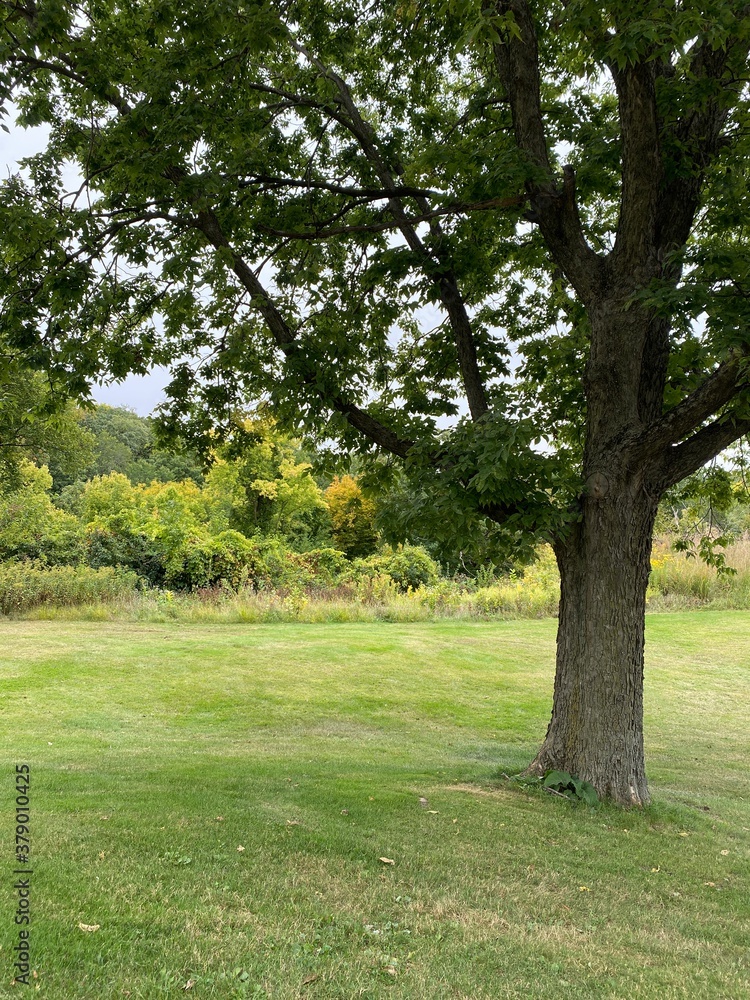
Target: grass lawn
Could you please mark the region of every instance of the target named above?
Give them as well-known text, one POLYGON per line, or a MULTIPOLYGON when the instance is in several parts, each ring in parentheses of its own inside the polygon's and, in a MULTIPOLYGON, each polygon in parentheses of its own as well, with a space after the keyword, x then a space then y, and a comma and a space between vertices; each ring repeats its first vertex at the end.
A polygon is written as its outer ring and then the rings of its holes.
POLYGON ((650 615, 647 628, 647 753, 654 805, 640 813, 574 805, 502 779, 528 762, 544 732, 551 704, 555 622, 202 626, 20 622, 0 623, 1 736, 0 843, 0 998, 24 996, 25 986, 12 986, 14 953, 13 767, 31 765, 32 901, 30 993, 52 1000, 128 998, 412 998, 416 1000, 526 998, 747 998, 750 994, 750 699, 750 612, 650 615))

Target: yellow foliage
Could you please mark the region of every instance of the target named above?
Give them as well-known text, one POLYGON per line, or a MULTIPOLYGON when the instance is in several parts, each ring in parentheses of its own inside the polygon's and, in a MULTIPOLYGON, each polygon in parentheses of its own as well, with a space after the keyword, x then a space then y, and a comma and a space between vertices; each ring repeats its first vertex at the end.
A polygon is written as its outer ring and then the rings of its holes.
POLYGON ((330 515, 335 547, 351 558, 366 556, 376 550, 377 536, 374 525, 375 515, 375 503, 363 495, 362 491, 355 479, 350 474, 342 477, 336 477, 325 492, 324 496, 330 515))

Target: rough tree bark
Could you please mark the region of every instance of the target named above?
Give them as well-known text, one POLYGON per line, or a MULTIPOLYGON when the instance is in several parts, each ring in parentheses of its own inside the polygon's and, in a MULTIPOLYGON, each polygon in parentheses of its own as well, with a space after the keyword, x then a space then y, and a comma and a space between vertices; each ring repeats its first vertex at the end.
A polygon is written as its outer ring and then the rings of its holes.
POLYGON ((664 351, 653 346, 665 343, 668 327, 636 308, 626 310, 627 288, 623 289, 590 312, 594 319, 586 377, 587 392, 586 443, 584 462, 585 489, 580 499, 580 520, 554 544, 561 580, 556 675, 552 717, 546 738, 529 770, 540 775, 551 768, 565 771, 591 782, 601 796, 624 804, 641 805, 649 801, 643 751, 643 695, 645 600, 649 574, 653 526, 664 485, 659 448, 633 449, 631 430, 659 414, 665 376, 664 351), (646 373, 642 368, 650 344, 652 354, 646 373))
POLYGON ((643 691, 645 600, 650 566, 651 539, 657 503, 636 480, 609 484, 603 475, 595 477, 584 503, 583 517, 568 537, 555 546, 561 581, 561 588, 553 711, 546 738, 529 771, 542 775, 551 768, 566 771, 591 782, 601 796, 626 804, 641 805, 649 801, 643 753, 643 691))

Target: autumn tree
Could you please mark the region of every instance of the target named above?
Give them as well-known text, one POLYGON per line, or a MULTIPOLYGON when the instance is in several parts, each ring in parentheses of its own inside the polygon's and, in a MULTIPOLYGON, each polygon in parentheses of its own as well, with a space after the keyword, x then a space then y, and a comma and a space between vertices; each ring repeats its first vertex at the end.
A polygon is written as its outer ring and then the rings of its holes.
POLYGON ((541 538, 553 544, 562 580, 554 706, 549 728, 532 770, 563 769, 591 781, 602 795, 634 805, 649 800, 642 749, 644 607, 653 524, 660 496, 750 429, 746 383, 750 290, 745 231, 748 219, 747 10, 735 0, 643 0, 605 5, 594 0, 460 0, 363 4, 330 0, 118 4, 115 0, 11 0, 3 2, 2 85, 26 125, 47 124, 47 148, 2 185, 2 332, 16 347, 80 391, 103 370, 116 376, 171 361, 174 373, 167 422, 199 442, 244 400, 265 399, 283 424, 403 466, 419 503, 441 533, 458 539, 482 528, 517 550, 541 538), (76 162, 81 182, 65 197, 62 167, 76 162))
POLYGON ((364 495, 354 476, 346 475, 341 477, 336 476, 325 492, 324 497, 330 513, 334 546, 351 558, 367 556, 374 552, 377 545, 377 535, 375 529, 375 503, 364 495))

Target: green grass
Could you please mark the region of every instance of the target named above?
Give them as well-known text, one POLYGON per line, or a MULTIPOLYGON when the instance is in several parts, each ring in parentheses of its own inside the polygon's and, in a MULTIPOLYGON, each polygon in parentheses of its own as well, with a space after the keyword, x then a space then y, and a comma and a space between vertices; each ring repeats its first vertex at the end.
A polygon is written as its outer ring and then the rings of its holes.
POLYGON ((746 998, 750 990, 750 781, 747 764, 750 613, 650 615, 647 636, 647 751, 654 804, 640 813, 573 805, 501 779, 526 764, 543 734, 550 709, 555 622, 204 626, 173 624, 14 622, 0 624, 2 782, 0 820, 3 880, 0 908, 0 997, 19 997, 25 987, 13 986, 12 769, 22 760, 32 767, 34 995, 55 1000, 182 997, 206 998, 484 1000, 503 998, 746 998))

